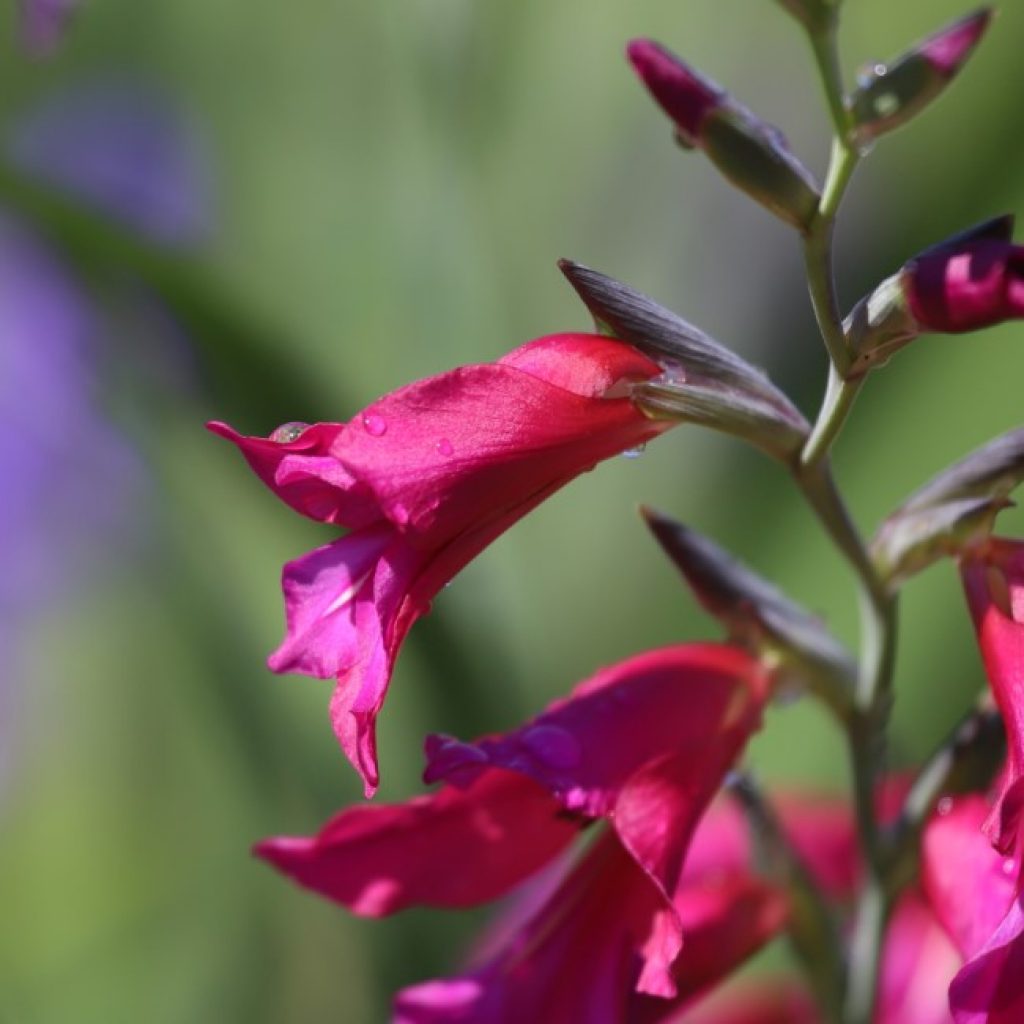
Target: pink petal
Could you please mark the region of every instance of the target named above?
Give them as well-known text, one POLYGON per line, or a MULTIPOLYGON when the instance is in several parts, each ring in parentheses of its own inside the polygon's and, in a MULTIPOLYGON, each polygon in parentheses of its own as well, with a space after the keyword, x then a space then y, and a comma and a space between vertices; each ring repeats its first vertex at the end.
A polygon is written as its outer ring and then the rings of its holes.
POLYGON ((997 801, 985 825, 985 831, 1002 852, 1008 852, 1016 843, 1024 800, 1024 629, 1024 544, 1008 541, 991 541, 983 552, 963 560, 962 578, 976 629, 989 682, 1006 727, 1008 743, 1007 769, 1002 775, 997 801))
POLYGON ((360 635, 359 610, 372 608, 373 578, 382 555, 395 538, 390 526, 377 526, 352 533, 285 565, 282 576, 287 626, 286 638, 269 659, 269 667, 277 673, 295 672, 321 678, 330 678, 349 668, 357 661, 365 641, 360 635))
POLYGON ((958 973, 950 988, 950 1003, 957 1024, 1010 1024, 1024 1019, 1024 908, 1021 904, 1021 870, 1019 856, 1005 857, 992 848, 981 829, 987 814, 986 802, 978 795, 964 797, 944 806, 927 827, 923 848, 923 873, 925 886, 937 916, 968 962, 958 973))
MULTIPOLYGON (((503 735, 484 738, 469 746, 438 736, 428 740, 427 782, 461 773, 468 778, 485 763, 526 773, 554 791, 569 810, 596 818, 611 813, 622 787, 638 769, 669 752, 695 750, 694 764, 709 750, 724 750, 726 761, 759 724, 761 708, 767 696, 768 679, 758 662, 738 649, 722 645, 681 645, 644 653, 602 670, 526 725, 503 735)), ((720 781, 721 770, 711 763, 703 773, 720 781)))
POLYGON ((368 489, 357 482, 339 462, 327 453, 346 428, 342 424, 322 423, 308 426, 291 441, 241 435, 225 423, 213 421, 206 425, 212 432, 233 442, 240 450, 256 474, 281 500, 300 513, 316 520, 356 528, 366 526, 382 518, 368 489))
POLYGON ((338 677, 330 707, 331 719, 343 750, 364 780, 367 798, 373 795, 379 780, 374 723, 385 699, 395 657, 410 625, 427 610, 429 598, 418 595, 416 579, 423 570, 423 555, 413 549, 386 524, 354 532, 285 566, 283 580, 287 625, 286 637, 267 663, 275 672, 299 672, 321 678, 338 677))
MULTIPOLYGON (((603 398, 576 394, 508 363, 464 367, 402 388, 371 405, 338 439, 331 452, 352 476, 370 488, 383 513, 400 529, 416 536, 415 543, 436 548, 487 519, 504 517, 506 526, 523 514, 523 508, 537 492, 550 493, 602 459, 642 443, 668 428, 670 424, 647 419, 627 398, 603 398)), ((583 376, 578 362, 566 367, 565 376, 577 379, 583 376)), ((628 347, 611 342, 631 356, 623 365, 635 370, 637 361, 628 347)), ((605 378, 593 373, 589 376, 602 384, 605 378)))
POLYGON ((1002 922, 986 943, 955 977, 950 988, 950 1004, 956 1024, 1017 1024, 1024 1019, 1024 908, 1021 894, 1017 892, 1002 922))
POLYGON ((690 1000, 723 977, 778 931, 787 916, 782 894, 745 873, 720 873, 684 890, 670 907, 609 832, 590 849, 551 900, 493 957, 458 979, 431 982, 402 991, 396 1001, 396 1020, 409 1024, 464 1022, 475 1024, 518 1024, 523 1021, 584 1021, 588 1024, 636 1024, 673 1019, 690 1000), (686 936, 680 955, 680 928, 686 936))
POLYGON ((413 905, 460 908, 490 901, 508 891, 552 859, 578 834, 579 824, 559 814, 550 796, 535 783, 519 775, 496 771, 487 773, 466 791, 448 787, 403 804, 353 807, 338 814, 313 838, 287 837, 268 839, 257 845, 254 852, 300 884, 342 904, 359 915, 375 917, 384 916, 413 905))
POLYGON ((876 1024, 951 1024, 947 992, 950 981, 963 961, 918 891, 912 889, 902 897, 895 910, 885 938, 876 1024))
POLYGON ((646 380, 661 373, 661 368, 633 347, 618 341, 595 335, 560 334, 542 337, 518 347, 498 360, 499 365, 513 367, 548 384, 586 398, 606 398, 619 392, 626 383, 646 380))

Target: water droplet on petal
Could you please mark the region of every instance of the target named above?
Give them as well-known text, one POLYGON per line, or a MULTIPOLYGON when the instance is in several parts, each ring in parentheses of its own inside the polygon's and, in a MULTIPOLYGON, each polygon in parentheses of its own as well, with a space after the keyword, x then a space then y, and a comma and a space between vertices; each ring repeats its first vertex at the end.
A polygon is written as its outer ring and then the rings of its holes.
POLYGON ((396 503, 391 510, 391 518, 397 525, 402 526, 406 525, 409 521, 410 517, 410 513, 408 509, 404 504, 396 503))
POLYGON ((365 429, 371 436, 378 437, 382 436, 387 431, 387 422, 379 415, 370 413, 363 416, 363 424, 365 429))
POLYGON ((449 457, 454 454, 454 447, 451 441, 447 438, 441 438, 437 444, 437 450, 442 456, 449 457))
POLYGON ((1014 875, 1016 873, 1018 865, 1015 857, 1008 857, 1003 860, 1001 867, 1004 874, 1008 876, 1014 875))
POLYGON ((526 731, 522 738, 524 744, 535 758, 546 766, 557 769, 569 769, 579 764, 581 757, 580 743, 566 730, 557 726, 547 725, 540 725, 526 731))
POLYGON ((631 460, 639 458, 644 452, 646 448, 646 442, 625 450, 622 454, 624 458, 631 460))
POLYGON ((947 816, 951 811, 953 807, 953 802, 952 798, 947 796, 940 799, 936 806, 936 813, 940 816, 947 816))
POLYGON ((269 439, 274 442, 284 444, 289 443, 297 439, 311 424, 298 421, 290 421, 278 427, 270 434, 269 439))

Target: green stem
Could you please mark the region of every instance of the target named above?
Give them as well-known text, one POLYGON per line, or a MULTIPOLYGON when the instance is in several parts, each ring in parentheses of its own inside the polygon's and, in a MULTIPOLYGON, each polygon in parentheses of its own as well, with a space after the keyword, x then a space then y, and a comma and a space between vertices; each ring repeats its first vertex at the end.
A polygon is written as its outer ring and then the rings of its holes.
POLYGON ((829 108, 835 136, 841 139, 847 139, 850 124, 849 113, 845 104, 835 19, 830 19, 809 34, 811 44, 817 67, 829 108))
POLYGON ((859 160, 857 151, 838 138, 834 143, 828 172, 817 212, 804 238, 804 258, 808 287, 815 316, 833 366, 840 377, 847 378, 851 361, 842 326, 842 321, 834 283, 832 245, 836 213, 859 160))
POLYGON ((824 400, 813 429, 800 455, 802 465, 812 467, 821 462, 825 458, 847 417, 862 383, 865 377, 846 379, 841 377, 834 364, 829 367, 829 376, 824 400))
POLYGON ((847 966, 843 1011, 844 1024, 870 1024, 873 1015, 884 931, 891 908, 892 890, 888 884, 889 856, 875 811, 875 793, 890 707, 896 636, 896 604, 878 573, 834 483, 828 460, 830 449, 850 411, 864 378, 850 378, 851 358, 844 332, 833 272, 833 238, 836 215, 860 156, 851 139, 851 119, 846 107, 837 50, 835 25, 834 20, 809 34, 835 131, 829 166, 817 213, 804 236, 804 256, 810 301, 831 362, 827 388, 816 423, 802 451, 796 477, 810 505, 856 573, 860 594, 862 642, 855 705, 844 722, 848 739, 857 824, 866 872, 857 908, 847 966))

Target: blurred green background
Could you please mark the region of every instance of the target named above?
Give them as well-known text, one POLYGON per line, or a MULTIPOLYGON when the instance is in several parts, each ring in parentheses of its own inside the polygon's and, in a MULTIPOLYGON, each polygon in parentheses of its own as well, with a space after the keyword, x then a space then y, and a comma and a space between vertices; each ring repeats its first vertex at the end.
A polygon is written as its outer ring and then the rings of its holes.
MULTIPOLYGON (((201 427, 211 416, 263 435, 285 420, 345 419, 383 391, 460 363, 485 361, 540 333, 586 328, 589 320, 553 265, 569 255, 649 292, 771 372, 810 416, 816 410, 825 374, 793 233, 724 184, 701 156, 682 154, 623 60, 623 42, 640 34, 660 38, 785 130, 798 153, 821 173, 828 131, 809 56, 795 24, 768 0, 636 0, 630 3, 310 0, 294 5, 257 0, 87 1, 58 54, 43 62, 16 53, 10 5, 4 8, 0 133, 40 103, 110 74, 163 90, 195 126, 212 172, 213 233, 199 251, 167 252, 124 233, 39 181, 0 162, 0 205, 41 235, 94 297, 102 326, 95 367, 102 410, 136 453, 139 485, 122 510, 131 528, 86 543, 94 556, 41 606, 23 616, 0 669, 9 693, 0 797, 0 1020, 5 1024, 216 1021, 379 1021, 395 987, 450 971, 477 918, 423 912, 365 923, 290 886, 248 856, 248 844, 267 834, 308 832, 361 793, 326 720, 329 683, 271 676, 262 661, 281 636, 279 565, 335 535, 300 519, 264 491, 233 450, 201 427)), ((852 581, 777 467, 729 439, 680 428, 635 460, 617 459, 580 479, 503 537, 448 588, 405 646, 380 728, 384 801, 417 793, 421 737, 430 730, 468 735, 512 725, 600 665, 656 644, 719 635, 685 593, 634 515, 639 500, 663 508, 719 539, 856 640, 852 581)), ((1009 3, 957 85, 914 125, 882 141, 859 171, 839 224, 838 273, 845 307, 917 250, 972 222, 1024 204, 1019 102, 1024 8, 1009 3)), ((1021 419, 1024 329, 1011 324, 972 338, 922 338, 868 383, 835 455, 837 474, 866 529, 941 466, 1021 419)), ((945 564, 905 590, 893 758, 901 765, 923 756, 962 712, 983 679, 955 575, 945 564)), ((805 701, 772 711, 750 759, 766 779, 841 787, 846 776, 841 740, 819 712, 805 701)), ((841 39, 846 70, 895 52, 964 9, 952 0, 850 0, 841 39)), ((92 501, 88 481, 48 529, 76 533, 76 506, 92 501)), ((24 539, 8 531, 0 545, 12 552, 24 539)))

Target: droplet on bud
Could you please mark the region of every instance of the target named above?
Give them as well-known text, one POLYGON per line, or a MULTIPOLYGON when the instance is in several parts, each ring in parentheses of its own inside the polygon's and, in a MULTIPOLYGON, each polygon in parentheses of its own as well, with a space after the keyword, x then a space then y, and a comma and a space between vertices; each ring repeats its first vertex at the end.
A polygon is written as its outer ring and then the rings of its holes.
POLYGON ((947 816, 952 811, 953 805, 953 799, 947 796, 940 799, 936 806, 936 812, 938 816, 943 817, 947 816))
POLYGON ((277 427, 270 435, 269 439, 274 442, 284 444, 292 442, 298 438, 311 424, 298 421, 291 421, 277 427))
POLYGON ((1016 873, 1018 865, 1015 857, 1008 857, 1003 860, 1001 867, 1004 874, 1010 876, 1016 873))
POLYGON ((439 454, 445 457, 451 457, 454 453, 454 447, 451 441, 447 438, 443 438, 438 441, 436 448, 439 454))
POLYGON ((387 431, 387 424, 383 417, 372 413, 363 415, 363 424, 365 429, 371 436, 378 437, 382 436, 387 431))

